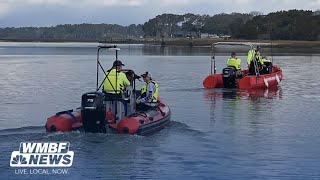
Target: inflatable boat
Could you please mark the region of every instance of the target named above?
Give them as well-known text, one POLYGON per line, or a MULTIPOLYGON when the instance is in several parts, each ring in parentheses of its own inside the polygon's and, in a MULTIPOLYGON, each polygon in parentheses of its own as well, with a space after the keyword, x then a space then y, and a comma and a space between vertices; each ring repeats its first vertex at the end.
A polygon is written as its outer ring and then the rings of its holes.
POLYGON ((105 80, 109 80, 107 77, 107 71, 105 71, 100 63, 99 56, 101 48, 116 52, 116 60, 118 60, 118 52, 120 49, 115 46, 108 46, 104 45, 98 47, 97 60, 97 84, 96 91, 86 93, 82 95, 81 106, 80 108, 59 112, 48 118, 45 127, 48 132, 67 132, 76 130, 93 133, 103 133, 112 132, 122 134, 129 134, 146 135, 154 133, 164 128, 170 123, 171 111, 167 103, 163 99, 159 97, 155 107, 153 107, 147 110, 138 110, 136 104, 136 98, 140 95, 140 91, 136 89, 136 85, 135 81, 140 77, 135 75, 134 71, 129 69, 121 70, 131 77, 129 81, 131 85, 121 94, 109 94, 105 92, 99 92, 99 91, 105 80), (104 73, 105 77, 101 83, 99 83, 99 71, 100 67, 104 73))
MULTIPOLYGON (((256 71, 255 74, 249 74, 249 69, 242 70, 243 78, 236 78, 235 72, 235 68, 231 67, 227 67, 223 69, 221 74, 216 74, 215 57, 215 47, 219 45, 249 45, 252 50, 253 48, 252 43, 216 43, 212 45, 212 47, 211 70, 211 74, 206 77, 203 81, 203 85, 205 89, 220 88, 228 88, 251 89, 265 89, 275 87, 279 85, 283 77, 282 70, 280 67, 271 65, 268 69, 267 73, 263 74, 259 72, 259 70, 256 71), (214 74, 212 71, 212 66, 214 66, 214 74)), ((259 67, 254 67, 257 68, 259 67)))

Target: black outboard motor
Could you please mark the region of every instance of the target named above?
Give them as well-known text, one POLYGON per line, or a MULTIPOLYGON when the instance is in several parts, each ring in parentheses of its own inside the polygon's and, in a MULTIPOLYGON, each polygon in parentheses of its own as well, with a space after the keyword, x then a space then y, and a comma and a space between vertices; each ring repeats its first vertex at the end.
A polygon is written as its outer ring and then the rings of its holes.
POLYGON ((272 63, 270 62, 264 62, 265 67, 263 67, 263 68, 260 72, 260 74, 271 74, 272 72, 272 63))
POLYGON ((105 107, 104 100, 105 96, 103 93, 99 92, 90 92, 82 95, 81 112, 82 119, 83 121, 83 125, 85 132, 98 133, 106 133, 106 120, 105 122, 106 116, 106 105, 105 107))
POLYGON ((223 80, 224 88, 234 88, 236 87, 236 83, 235 78, 236 80, 235 68, 233 67, 226 67, 228 68, 224 68, 222 73, 223 75, 223 80))

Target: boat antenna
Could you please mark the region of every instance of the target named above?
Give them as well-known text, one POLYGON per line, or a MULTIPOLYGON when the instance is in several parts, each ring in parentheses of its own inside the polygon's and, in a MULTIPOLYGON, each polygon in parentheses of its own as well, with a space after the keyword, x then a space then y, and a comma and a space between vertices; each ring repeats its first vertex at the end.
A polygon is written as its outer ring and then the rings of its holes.
POLYGON ((211 56, 210 61, 211 59, 210 63, 211 61, 211 68, 210 71, 211 69, 210 73, 213 74, 213 73, 216 74, 216 68, 215 53, 215 47, 216 43, 212 45, 211 52, 211 56))
MULTIPOLYGON (((116 96, 118 96, 120 92, 118 92, 118 69, 116 65, 116 76, 115 80, 116 78, 115 85, 116 83, 115 87, 116 85, 115 93, 116 91, 116 96)), ((118 103, 116 100, 115 107, 115 120, 117 123, 118 117, 118 103)), ((116 48, 116 61, 118 61, 118 51, 116 48)))
POLYGON ((96 91, 99 91, 99 64, 100 64, 99 60, 100 46, 97 51, 97 59, 96 74, 96 91))
POLYGON ((215 54, 213 54, 214 62, 214 68, 213 66, 214 70, 214 74, 216 74, 216 65, 215 52, 215 48, 213 53, 215 54))
POLYGON ((273 28, 272 25, 272 19, 271 17, 270 26, 270 32, 269 30, 270 35, 269 33, 271 47, 270 51, 271 55, 271 61, 273 65, 273 43, 272 38, 273 40, 272 33, 273 28))
POLYGON ((213 47, 211 48, 210 59, 210 74, 213 74, 212 68, 213 64, 212 66, 213 63, 212 61, 213 59, 213 47))

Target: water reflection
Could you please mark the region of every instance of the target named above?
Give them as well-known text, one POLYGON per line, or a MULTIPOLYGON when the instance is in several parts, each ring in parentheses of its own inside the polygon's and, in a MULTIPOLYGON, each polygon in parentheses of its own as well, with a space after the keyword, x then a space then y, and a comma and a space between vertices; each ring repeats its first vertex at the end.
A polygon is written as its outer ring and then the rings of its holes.
POLYGON ((166 47, 145 45, 144 47, 143 45, 142 51, 143 55, 150 55, 175 56, 209 56, 210 52, 210 47, 166 47))
POLYGON ((272 101, 267 100, 278 100, 282 99, 282 95, 283 93, 281 87, 275 87, 277 88, 267 89, 244 90, 232 89, 220 89, 204 90, 204 99, 209 108, 210 117, 210 121, 214 122, 222 117, 224 119, 228 119, 228 123, 235 124, 243 120, 244 119, 248 120, 248 124, 255 124, 255 122, 251 122, 251 120, 256 120, 263 117, 258 114, 264 114, 272 109, 272 101))
POLYGON ((55 141, 63 140, 67 140, 72 143, 72 148, 75 153, 77 158, 70 170, 72 173, 73 178, 88 179, 98 178, 107 179, 142 179, 140 178, 154 179, 152 171, 155 163, 157 163, 157 156, 155 152, 159 148, 159 144, 156 139, 152 139, 147 137, 118 135, 110 134, 87 134, 72 132, 66 136, 57 134, 53 137, 55 141))
MULTIPOLYGON (((0 42, 0 54, 3 55, 78 55, 95 55, 96 47, 100 44, 96 43, 8 43, 0 42)), ((121 55, 145 55, 168 56, 210 56, 210 47, 193 47, 183 46, 185 47, 170 46, 162 47, 158 45, 129 44, 128 44, 121 44, 117 46, 121 48, 121 55)), ((263 48, 263 53, 275 55, 288 56, 293 55, 298 55, 302 54, 305 56, 312 56, 316 54, 320 54, 320 48, 272 48, 272 52, 270 48, 263 48)), ((239 56, 246 56, 248 51, 247 47, 237 47, 236 50, 239 56)), ((222 46, 219 49, 218 55, 222 55, 229 56, 231 50, 222 46)))
POLYGON ((215 100, 218 98, 220 98, 224 100, 230 100, 235 99, 233 100, 240 99, 246 99, 254 101, 258 100, 262 98, 269 99, 281 99, 282 97, 283 92, 281 88, 282 87, 273 87, 275 88, 263 89, 241 90, 235 89, 219 89, 205 90, 204 92, 204 96, 206 100, 206 101, 210 101, 215 100))

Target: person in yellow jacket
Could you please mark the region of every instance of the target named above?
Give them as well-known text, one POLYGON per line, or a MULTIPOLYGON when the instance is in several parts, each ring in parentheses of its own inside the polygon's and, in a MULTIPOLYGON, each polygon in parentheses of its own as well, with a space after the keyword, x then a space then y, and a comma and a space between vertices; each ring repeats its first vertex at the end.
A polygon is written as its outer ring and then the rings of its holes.
POLYGON ((232 52, 231 55, 232 56, 228 59, 227 64, 228 67, 234 67, 235 69, 236 78, 237 77, 242 77, 241 64, 241 59, 236 57, 236 53, 234 52, 232 52))
POLYGON ((256 73, 255 70, 254 63, 254 59, 257 63, 258 67, 256 67, 258 71, 260 70, 263 64, 262 59, 260 55, 260 51, 261 47, 259 46, 258 45, 256 49, 250 49, 248 53, 247 63, 249 71, 249 74, 254 75, 256 73))
POLYGON ((148 110, 157 105, 159 89, 158 90, 158 85, 156 82, 152 80, 152 76, 150 72, 145 72, 145 73, 140 76, 142 76, 145 83, 142 87, 141 90, 141 96, 137 98, 136 102, 137 104, 137 109, 145 111, 148 110))
POLYGON ((263 56, 261 59, 262 63, 265 64, 272 62, 269 60, 269 58, 268 60, 266 56, 263 56))
POLYGON ((121 61, 117 60, 115 61, 114 61, 112 69, 110 70, 109 71, 106 78, 104 82, 104 91, 108 94, 120 94, 124 92, 125 87, 130 86, 130 83, 128 79, 127 78, 125 73, 121 72, 122 68, 124 65, 121 61))

